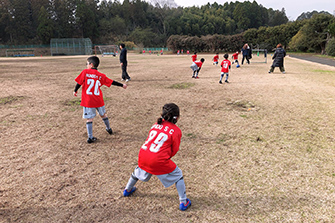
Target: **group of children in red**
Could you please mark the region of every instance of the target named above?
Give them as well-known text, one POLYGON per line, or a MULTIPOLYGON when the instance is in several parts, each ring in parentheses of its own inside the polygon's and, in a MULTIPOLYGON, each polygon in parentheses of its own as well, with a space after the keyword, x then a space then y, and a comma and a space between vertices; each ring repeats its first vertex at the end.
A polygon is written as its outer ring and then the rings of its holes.
MULTIPOLYGON (((229 83, 228 79, 229 75, 229 71, 231 68, 231 64, 237 63, 237 68, 240 67, 238 60, 238 57, 239 53, 237 50, 232 56, 233 62, 231 63, 229 59, 228 61, 228 54, 224 54, 224 59, 221 63, 221 75, 219 83, 222 84, 222 80, 224 76, 225 75, 226 75, 225 82, 228 83, 229 83)), ((198 75, 205 60, 204 58, 201 58, 200 61, 197 61, 197 52, 196 52, 191 56, 192 60, 192 64, 190 67, 193 71, 192 79, 193 78, 194 78, 198 79, 200 77, 198 75)), ((219 53, 215 53, 217 54, 213 57, 213 65, 215 65, 217 66, 219 62, 219 53)))

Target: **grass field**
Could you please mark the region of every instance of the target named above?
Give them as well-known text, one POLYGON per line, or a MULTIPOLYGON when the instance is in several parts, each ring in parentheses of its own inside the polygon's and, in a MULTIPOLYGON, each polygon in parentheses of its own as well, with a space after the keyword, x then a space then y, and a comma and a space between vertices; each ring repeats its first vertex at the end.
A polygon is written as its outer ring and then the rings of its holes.
MULTIPOLYGON (((79 99, 72 95, 77 75, 86 67, 86 56, 64 57, 1 58, 0 89, 0 222, 335 222, 335 217, 335 68, 290 58, 285 59, 286 74, 280 73, 277 67, 272 75, 267 73, 272 61, 268 57, 268 63, 257 63, 265 60, 256 56, 247 64, 231 70, 228 84, 219 85, 220 67, 211 65, 212 54, 197 55, 206 59, 198 79, 191 79, 191 58, 185 55, 143 55, 130 53, 128 70, 132 80, 126 90, 119 87, 103 87, 106 108, 114 134, 110 135, 105 131, 103 122, 98 117, 94 119, 93 131, 98 140, 95 144, 86 144, 87 134, 79 99), (188 196, 192 202, 190 209, 185 212, 178 211, 178 195, 175 187, 164 188, 157 178, 153 177, 149 183, 137 182, 137 192, 129 198, 122 197, 122 192, 132 171, 136 167, 138 151, 144 142, 151 127, 160 115, 162 106, 170 101, 178 104, 181 110, 181 117, 177 124, 183 133, 180 150, 172 160, 183 170, 188 196)), ((118 58, 103 56, 99 70, 119 82, 121 74, 118 58)))

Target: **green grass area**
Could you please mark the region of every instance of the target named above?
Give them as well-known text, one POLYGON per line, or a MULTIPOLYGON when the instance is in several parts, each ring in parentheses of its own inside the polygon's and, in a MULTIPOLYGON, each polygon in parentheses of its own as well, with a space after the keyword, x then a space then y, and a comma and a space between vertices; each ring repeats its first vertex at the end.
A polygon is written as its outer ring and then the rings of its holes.
POLYGON ((22 96, 10 96, 6 97, 0 98, 0 104, 9 104, 16 101, 21 100, 25 97, 22 96))
POLYGON ((169 88, 176 89, 187 89, 194 86, 196 84, 192 83, 187 83, 188 82, 184 83, 177 83, 170 86, 169 88))
POLYGON ((311 71, 315 72, 324 73, 335 74, 335 71, 326 70, 316 69, 311 71))

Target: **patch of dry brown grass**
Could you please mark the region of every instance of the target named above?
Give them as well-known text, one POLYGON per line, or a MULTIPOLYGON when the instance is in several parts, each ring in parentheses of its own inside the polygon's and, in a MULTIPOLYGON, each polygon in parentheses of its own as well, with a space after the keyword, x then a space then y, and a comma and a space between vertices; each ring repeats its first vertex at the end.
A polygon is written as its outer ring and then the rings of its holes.
MULTIPOLYGON (((251 64, 232 68, 228 84, 219 85, 220 68, 211 64, 212 55, 201 55, 206 61, 197 80, 191 78, 191 59, 186 56, 164 55, 165 56, 129 54, 129 74, 133 78, 126 90, 117 87, 103 88, 107 111, 115 135, 107 135, 101 119, 95 117, 93 131, 98 140, 96 144, 87 144, 85 122, 81 117, 80 99, 71 96, 75 85, 74 79, 84 67, 85 57, 0 58, 1 63, 6 64, 0 75, 2 93, 0 101, 11 101, 0 103, 1 114, 0 125, 0 222, 333 222, 335 217, 335 171, 334 164, 335 82, 333 75, 335 68, 287 58, 285 62, 287 73, 282 75, 277 69, 273 74, 267 74, 270 64, 254 63, 263 59, 254 56, 251 64), (188 194, 193 206, 186 212, 178 211, 178 195, 174 186, 165 189, 155 177, 148 183, 138 182, 134 196, 127 198, 122 197, 122 191, 131 173, 136 166, 138 150, 146 138, 149 129, 159 116, 163 103, 174 102, 181 107, 181 118, 178 124, 183 133, 181 149, 173 159, 183 171, 188 194)), ((99 70, 119 82, 121 73, 117 58, 103 56, 99 70)))

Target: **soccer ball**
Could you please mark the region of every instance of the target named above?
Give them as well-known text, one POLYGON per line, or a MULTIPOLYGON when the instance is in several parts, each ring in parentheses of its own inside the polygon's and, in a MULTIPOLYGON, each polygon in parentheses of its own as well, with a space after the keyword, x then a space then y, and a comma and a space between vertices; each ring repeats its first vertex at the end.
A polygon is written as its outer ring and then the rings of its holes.
POLYGON ((236 64, 236 68, 239 68, 240 67, 239 63, 237 66, 236 64))

